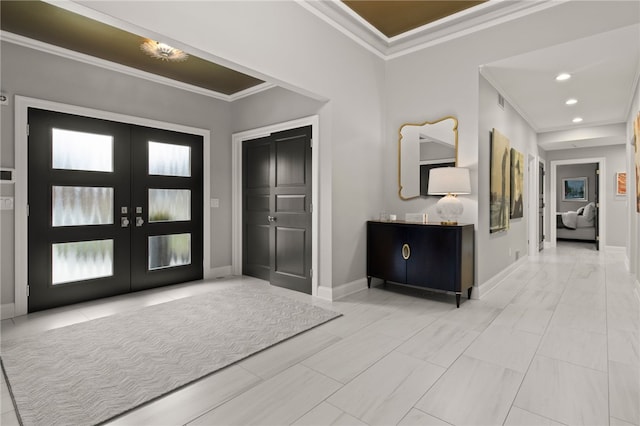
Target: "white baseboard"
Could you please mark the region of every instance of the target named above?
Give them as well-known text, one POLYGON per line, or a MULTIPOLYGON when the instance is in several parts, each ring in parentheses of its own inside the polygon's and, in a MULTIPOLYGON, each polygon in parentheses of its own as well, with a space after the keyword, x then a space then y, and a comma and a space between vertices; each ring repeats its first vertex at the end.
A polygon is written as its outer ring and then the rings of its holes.
POLYGON ((367 289, 367 278, 363 278, 335 287, 318 286, 318 293, 317 297, 327 300, 333 301, 357 292, 367 289))
POLYGON ((15 316, 15 305, 14 303, 10 303, 8 304, 4 304, 0 305, 0 319, 3 320, 7 319, 12 318, 15 316))
POLYGON ((232 269, 231 265, 227 265, 227 266, 212 268, 206 271, 204 271, 204 279, 213 279, 217 278, 226 277, 232 275, 232 269))
POLYGON ((626 247, 622 246, 610 246, 608 245, 604 247, 605 251, 614 252, 624 252, 626 251, 626 247))
POLYGON ((528 260, 528 255, 525 255, 518 260, 507 267, 495 275, 485 282, 473 287, 472 295, 472 299, 480 299, 485 296, 490 292, 494 290, 504 279, 516 269, 528 260))

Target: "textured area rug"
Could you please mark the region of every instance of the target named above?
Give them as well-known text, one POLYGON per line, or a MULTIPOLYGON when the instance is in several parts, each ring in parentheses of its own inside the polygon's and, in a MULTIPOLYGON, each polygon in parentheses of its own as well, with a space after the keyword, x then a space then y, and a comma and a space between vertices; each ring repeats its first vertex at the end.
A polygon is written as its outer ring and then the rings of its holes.
POLYGON ((103 422, 295 335, 339 316, 341 314, 273 294, 265 289, 230 288, 48 331, 29 337, 3 343, 1 352, 2 366, 23 425, 88 425, 103 422))

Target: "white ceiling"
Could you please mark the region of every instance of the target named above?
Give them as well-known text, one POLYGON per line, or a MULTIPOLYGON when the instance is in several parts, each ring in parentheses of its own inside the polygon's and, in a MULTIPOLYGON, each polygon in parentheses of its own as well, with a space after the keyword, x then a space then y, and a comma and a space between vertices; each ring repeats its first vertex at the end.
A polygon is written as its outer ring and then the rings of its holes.
POLYGON ((571 120, 578 116, 584 118, 581 127, 626 122, 640 66, 640 25, 633 25, 532 52, 484 65, 481 72, 539 133, 567 129, 577 126, 571 120), (554 79, 561 71, 572 74, 572 79, 560 82, 554 79), (564 102, 570 98, 578 99, 578 103, 568 107, 564 102))

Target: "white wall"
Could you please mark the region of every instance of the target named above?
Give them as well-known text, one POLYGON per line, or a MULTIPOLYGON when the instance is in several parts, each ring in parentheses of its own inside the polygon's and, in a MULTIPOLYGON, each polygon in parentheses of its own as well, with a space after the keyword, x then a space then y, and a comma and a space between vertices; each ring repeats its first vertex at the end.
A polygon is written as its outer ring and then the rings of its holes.
MULTIPOLYGON (((211 197, 220 199, 220 208, 216 209, 211 224, 211 268, 231 266, 230 239, 231 209, 230 177, 231 150, 230 105, 226 102, 172 88, 97 67, 8 43, 2 42, 1 56, 2 91, 11 97, 11 105, 1 107, 1 163, 3 167, 14 167, 14 114, 13 95, 19 95, 178 124, 211 130, 211 197)), ((2 212, 0 230, 2 236, 1 255, 0 295, 1 305, 14 302, 14 240, 13 233, 14 221, 13 212, 2 212)))
MULTIPOLYGON (((626 154, 624 145, 619 144, 604 147, 578 148, 563 150, 553 150, 547 151, 547 166, 553 161, 594 158, 605 158, 605 173, 604 177, 606 188, 606 198, 602 197, 604 193, 601 188, 601 201, 600 209, 605 209, 606 227, 605 233, 606 239, 604 246, 613 246, 626 247, 628 232, 628 197, 619 197, 615 195, 615 173, 626 170, 626 154)), ((547 222, 549 226, 555 226, 555 212, 549 211, 551 203, 547 203, 547 222)), ((546 183, 548 194, 552 193, 550 189, 552 178, 549 174, 553 172, 549 168, 547 174, 549 178, 546 183)))
POLYGON ((280 87, 275 87, 248 97, 242 98, 231 103, 231 132, 235 133, 271 125, 317 114, 323 106, 324 102, 294 92, 280 87))
MULTIPOLYGON (((630 271, 635 274, 637 283, 640 285, 640 213, 637 212, 635 195, 638 191, 637 186, 639 182, 637 173, 639 172, 635 171, 634 156, 634 131, 633 124, 640 110, 640 84, 637 83, 634 98, 630 110, 630 115, 627 121, 627 137, 625 145, 627 156, 626 168, 627 172, 627 191, 629 195, 628 210, 629 236, 627 253, 629 260, 630 271)), ((636 147, 640 150, 640 141, 635 141, 636 147)))
POLYGON ((490 218, 490 152, 491 132, 494 128, 509 139, 511 147, 522 153, 527 167, 529 155, 538 157, 537 138, 535 131, 529 125, 509 103, 505 102, 504 109, 498 105, 498 92, 487 80, 480 76, 479 99, 479 125, 478 180, 479 184, 478 195, 478 230, 476 237, 477 256, 481 261, 477 260, 478 282, 479 286, 503 270, 528 253, 529 220, 537 221, 537 217, 530 218, 529 202, 537 203, 537 194, 529 194, 529 173, 524 171, 524 218, 511 219, 507 231, 488 233, 490 218), (481 256, 480 253, 491 253, 491 256, 481 256))

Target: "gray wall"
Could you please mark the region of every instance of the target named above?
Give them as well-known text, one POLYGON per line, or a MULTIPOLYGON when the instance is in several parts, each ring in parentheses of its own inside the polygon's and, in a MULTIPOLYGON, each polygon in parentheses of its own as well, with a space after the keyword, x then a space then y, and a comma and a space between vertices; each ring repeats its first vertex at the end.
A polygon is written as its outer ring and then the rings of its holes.
MULTIPOLYGON (((220 198, 220 208, 212 210, 211 233, 211 263, 213 268, 231 265, 231 132, 230 121, 231 107, 227 102, 173 88, 12 44, 3 42, 1 48, 2 91, 11 97, 11 105, 1 107, 1 125, 0 164, 4 167, 14 167, 14 119, 13 96, 20 95, 102 110, 211 130, 211 198, 220 198)), ((5 304, 14 302, 14 265, 13 212, 2 212, 0 225, 2 238, 1 250, 0 303, 5 304)))
MULTIPOLYGON (((627 246, 629 233, 628 210, 629 197, 620 197, 615 195, 615 172, 626 171, 626 146, 621 144, 609 146, 589 148, 579 148, 563 150, 553 150, 547 151, 547 177, 551 174, 550 163, 557 160, 571 160, 575 159, 604 158, 605 162, 604 176, 606 191, 606 196, 601 195, 601 210, 606 209, 606 238, 605 245, 622 247, 627 246)), ((555 212, 548 211, 551 203, 547 203, 547 226, 551 220, 555 220, 555 212)), ((548 195, 552 179, 547 179, 546 183, 548 195)))
POLYGON ((586 205, 590 202, 595 201, 595 181, 596 177, 595 172, 597 168, 597 164, 590 164, 561 165, 557 167, 556 184, 556 208, 558 212, 572 211, 576 211, 577 209, 586 205), (587 177, 587 201, 563 201, 563 178, 587 177))
POLYGON ((235 101, 231 104, 231 129, 233 133, 253 129, 317 114, 324 103, 280 87, 275 87, 266 91, 235 101))
POLYGON ((478 262, 478 274, 483 282, 494 276, 523 256, 528 254, 528 242, 529 224, 531 220, 529 213, 529 203, 537 203, 537 195, 532 196, 529 192, 529 178, 527 170, 529 155, 538 156, 537 137, 535 132, 529 125, 509 103, 505 102, 504 109, 498 105, 498 92, 484 77, 479 76, 479 151, 478 155, 479 185, 478 218, 482 231, 477 233, 477 250, 481 253, 491 253, 491 256, 482 256, 482 260, 478 262), (495 128, 509 139, 511 148, 515 149, 523 154, 525 170, 524 175, 523 218, 510 219, 508 229, 500 232, 490 233, 488 229, 490 221, 490 158, 491 131, 495 128))

